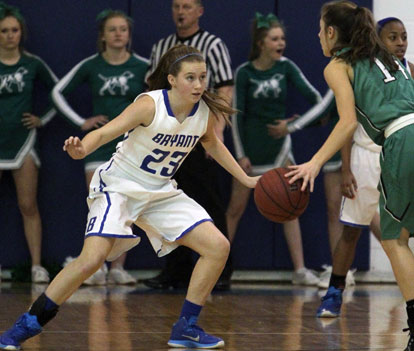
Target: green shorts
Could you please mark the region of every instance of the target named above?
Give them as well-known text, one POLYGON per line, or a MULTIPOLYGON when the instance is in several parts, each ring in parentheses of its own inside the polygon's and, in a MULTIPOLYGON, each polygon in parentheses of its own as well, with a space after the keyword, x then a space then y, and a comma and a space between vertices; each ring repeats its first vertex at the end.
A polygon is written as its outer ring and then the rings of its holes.
POLYGON ((414 125, 409 125, 397 131, 385 140, 380 158, 381 172, 380 189, 381 193, 380 204, 381 230, 381 237, 383 240, 396 239, 400 237, 401 229, 406 228, 410 233, 414 233, 414 164, 413 160, 414 152, 414 125))

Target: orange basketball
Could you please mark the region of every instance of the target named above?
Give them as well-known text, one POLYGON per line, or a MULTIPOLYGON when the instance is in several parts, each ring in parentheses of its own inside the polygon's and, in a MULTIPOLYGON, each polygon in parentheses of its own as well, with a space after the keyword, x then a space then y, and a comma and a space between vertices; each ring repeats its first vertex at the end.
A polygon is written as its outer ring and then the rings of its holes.
POLYGON ((289 184, 289 179, 284 176, 290 169, 284 168, 275 168, 265 173, 259 180, 254 191, 254 199, 259 212, 268 219, 274 222, 282 223, 290 221, 299 217, 304 212, 308 205, 310 195, 308 187, 305 191, 300 191, 302 184, 302 179, 296 181, 292 184, 289 184))

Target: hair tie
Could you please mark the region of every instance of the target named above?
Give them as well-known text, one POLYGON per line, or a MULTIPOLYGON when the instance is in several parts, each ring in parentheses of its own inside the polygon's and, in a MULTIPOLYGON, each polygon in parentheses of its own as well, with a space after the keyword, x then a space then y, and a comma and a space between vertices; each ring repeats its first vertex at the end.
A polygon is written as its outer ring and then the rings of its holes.
POLYGON ((270 13, 265 16, 262 14, 258 12, 255 13, 256 24, 256 28, 270 28, 270 25, 275 22, 280 22, 278 18, 272 13, 270 13))
POLYGON ((384 26, 390 22, 397 21, 401 23, 403 22, 399 19, 395 17, 387 17, 382 19, 377 22, 377 32, 379 35, 384 26))
POLYGON ((171 72, 171 68, 178 62, 182 60, 187 57, 192 56, 198 56, 202 58, 204 61, 204 58, 202 54, 194 52, 195 53, 192 53, 186 54, 180 57, 179 57, 171 64, 169 68, 169 72, 171 72))
POLYGON ((101 22, 107 19, 110 15, 115 14, 124 16, 126 19, 132 23, 133 23, 133 19, 125 14, 123 11, 119 10, 113 10, 110 8, 109 8, 101 11, 96 17, 96 22, 101 22))

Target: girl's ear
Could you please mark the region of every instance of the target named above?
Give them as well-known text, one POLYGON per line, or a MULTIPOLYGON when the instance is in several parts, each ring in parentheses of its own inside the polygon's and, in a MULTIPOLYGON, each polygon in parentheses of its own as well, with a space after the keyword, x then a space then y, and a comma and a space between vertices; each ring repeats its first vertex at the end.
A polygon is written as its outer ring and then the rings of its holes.
POLYGON ((176 86, 175 85, 175 78, 172 74, 168 74, 167 79, 169 83, 171 86, 172 87, 176 86))
POLYGON ((335 36, 335 32, 336 32, 334 27, 333 26, 329 26, 328 29, 328 33, 327 33, 329 38, 331 39, 335 36))

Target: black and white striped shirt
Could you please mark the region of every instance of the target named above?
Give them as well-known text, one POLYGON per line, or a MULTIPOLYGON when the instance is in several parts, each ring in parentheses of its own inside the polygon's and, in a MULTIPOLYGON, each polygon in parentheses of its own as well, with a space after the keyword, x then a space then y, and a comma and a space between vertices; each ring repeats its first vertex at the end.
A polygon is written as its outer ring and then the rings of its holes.
POLYGON ((169 36, 158 41, 152 48, 149 67, 146 78, 154 71, 164 53, 176 44, 182 44, 195 47, 202 53, 206 61, 207 67, 207 75, 208 87, 216 89, 225 86, 233 85, 233 73, 231 67, 231 59, 227 47, 221 39, 214 35, 200 29, 200 30, 190 37, 184 38, 178 37, 176 33, 169 36))

